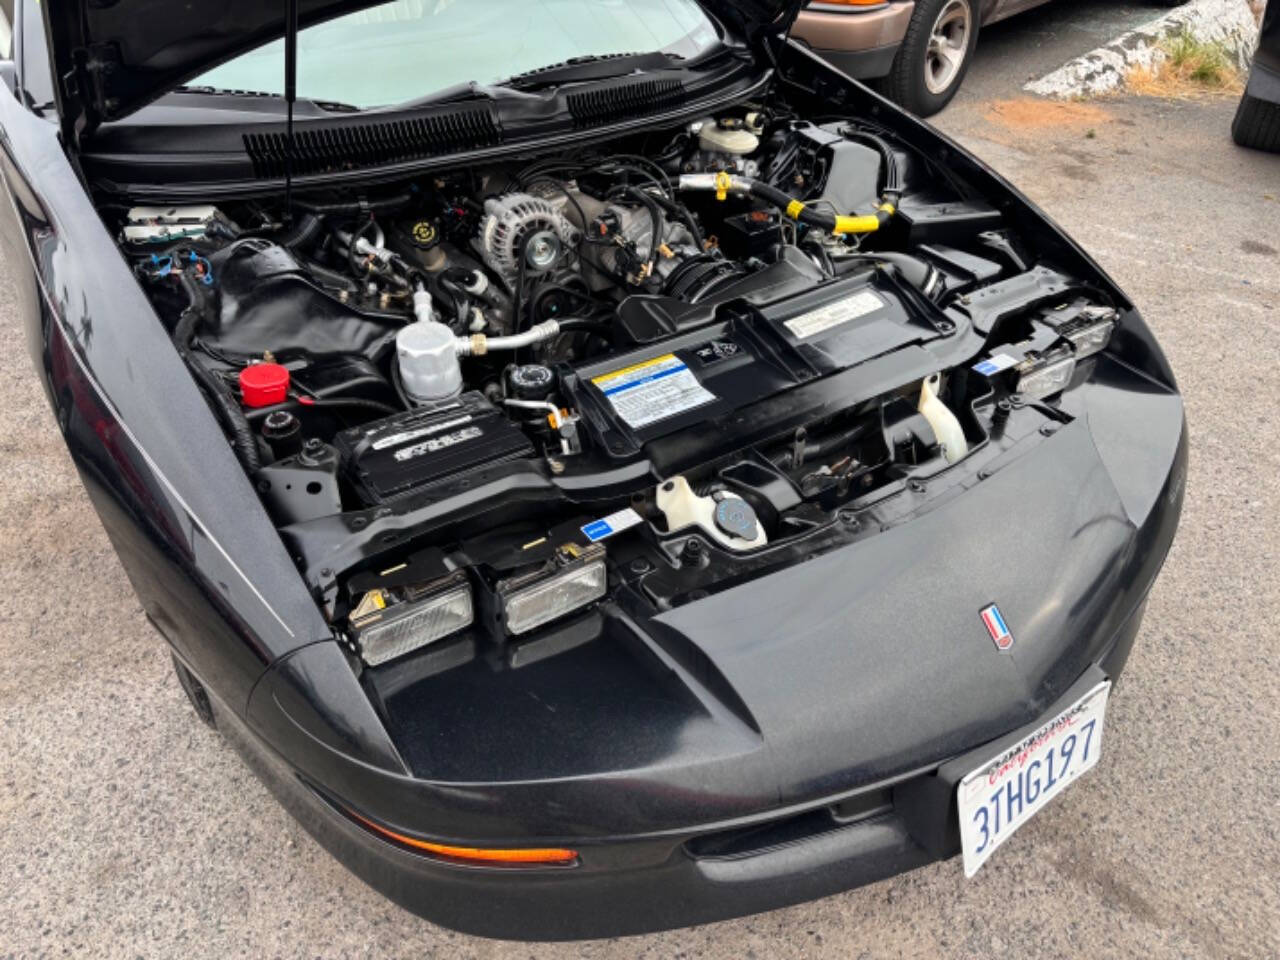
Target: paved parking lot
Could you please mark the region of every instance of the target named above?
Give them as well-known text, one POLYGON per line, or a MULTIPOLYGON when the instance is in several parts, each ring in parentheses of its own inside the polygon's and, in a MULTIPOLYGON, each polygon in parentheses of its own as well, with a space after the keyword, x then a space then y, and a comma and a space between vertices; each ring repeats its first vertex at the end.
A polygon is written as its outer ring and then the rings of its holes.
POLYGON ((1006 845, 974 881, 965 882, 959 862, 937 865, 872 887, 770 914, 652 937, 547 947, 483 941, 445 932, 401 912, 346 873, 285 814, 217 736, 198 726, 79 486, 28 363, 7 283, 0 286, 0 349, 13 368, 0 387, 0 787, 0 956, 724 957, 1272 957, 1280 954, 1280 574, 1280 412, 1280 159, 1237 151, 1226 136, 1235 104, 1217 99, 1173 103, 1124 99, 1057 106, 1023 102, 1020 85, 1150 15, 1149 7, 1090 0, 1036 13, 988 31, 968 88, 938 123, 1021 186, 1091 250, 1140 304, 1170 355, 1186 395, 1194 443, 1184 523, 1111 711, 1103 762, 1006 845))

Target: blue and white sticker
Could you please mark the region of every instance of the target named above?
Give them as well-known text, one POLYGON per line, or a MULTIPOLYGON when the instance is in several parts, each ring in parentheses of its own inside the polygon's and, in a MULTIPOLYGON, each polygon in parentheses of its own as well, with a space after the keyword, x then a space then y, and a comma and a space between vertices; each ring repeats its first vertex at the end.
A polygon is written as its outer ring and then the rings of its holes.
POLYGON ((974 365, 972 369, 980 375, 990 377, 1018 365, 1019 360, 1006 354, 998 354, 974 365))
POLYGON ((685 362, 672 353, 594 378, 592 382, 604 393, 620 417, 634 430, 715 401, 716 396, 703 387, 685 362))
POLYGON ((584 535, 593 543, 601 541, 642 522, 641 516, 632 508, 627 508, 609 516, 586 525, 581 528, 584 535))

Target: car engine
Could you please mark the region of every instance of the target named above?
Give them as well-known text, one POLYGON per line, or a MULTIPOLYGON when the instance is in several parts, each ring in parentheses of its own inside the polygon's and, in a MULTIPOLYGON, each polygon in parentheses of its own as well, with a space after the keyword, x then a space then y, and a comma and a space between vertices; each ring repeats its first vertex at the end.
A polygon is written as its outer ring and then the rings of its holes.
MULTIPOLYGON (((275 522, 286 535, 305 541, 309 526, 339 516, 351 532, 388 515, 424 508, 501 478, 548 477, 581 511, 572 523, 594 541, 643 523, 676 566, 716 565, 694 542, 732 559, 819 530, 846 508, 945 470, 1011 427, 1010 411, 1047 401, 1069 384, 1079 365, 1106 346, 1118 313, 1102 295, 1070 280, 1024 246, 1015 226, 953 174, 868 121, 813 122, 762 105, 609 144, 595 151, 435 174, 375 190, 297 195, 288 209, 276 198, 128 209, 116 223, 122 246, 275 522), (803 387, 812 401, 803 417, 785 399, 803 387)), ((329 608, 357 623, 371 590, 351 588, 329 608)), ((495 552, 495 576, 519 574, 523 563, 495 552)))

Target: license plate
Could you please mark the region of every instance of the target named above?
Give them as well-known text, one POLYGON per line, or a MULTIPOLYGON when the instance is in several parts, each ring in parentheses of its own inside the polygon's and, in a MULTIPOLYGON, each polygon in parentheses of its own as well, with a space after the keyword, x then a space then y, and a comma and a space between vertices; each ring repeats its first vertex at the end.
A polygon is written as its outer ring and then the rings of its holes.
POLYGON ((958 803, 965 875, 971 878, 999 846, 1053 798, 1096 764, 1100 756, 1104 716, 1111 684, 1110 680, 1099 683, 1076 703, 1024 739, 965 776, 958 787, 958 803))

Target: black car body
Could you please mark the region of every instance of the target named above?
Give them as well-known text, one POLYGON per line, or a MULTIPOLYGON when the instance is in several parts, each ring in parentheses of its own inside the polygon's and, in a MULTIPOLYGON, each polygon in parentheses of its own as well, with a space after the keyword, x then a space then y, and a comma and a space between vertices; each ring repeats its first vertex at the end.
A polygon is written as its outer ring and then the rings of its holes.
MULTIPOLYGON (((955 782, 971 767, 1123 667, 1180 516, 1187 447, 1182 405, 1170 368, 1135 307, 1095 263, 1021 195, 962 148, 780 39, 796 3, 705 4, 724 33, 709 62, 657 64, 620 78, 581 62, 549 87, 517 80, 517 97, 471 89, 388 112, 343 114, 299 102, 293 151, 278 102, 251 99, 223 123, 164 99, 145 123, 129 116, 206 65, 285 32, 281 11, 228 3, 239 32, 194 35, 159 3, 19 4, 10 94, 0 96, 5 234, 31 353, 79 473, 150 620, 169 643, 188 693, 306 828, 350 869, 400 904, 459 931, 531 939, 621 934, 712 920, 822 896, 957 853, 955 782), (570 294, 604 301, 587 326, 521 357, 553 372, 557 391, 547 423, 511 414, 511 386, 476 392, 469 358, 466 401, 514 452, 379 500, 386 464, 360 459, 382 426, 436 407, 387 412, 386 352, 344 353, 363 397, 328 428, 314 390, 262 408, 229 391, 238 371, 282 361, 301 384, 329 331, 404 326, 408 300, 339 218, 393 226, 406 184, 446 191, 470 169, 569 154, 610 158, 539 196, 590 203, 593 177, 613 208, 570 225, 610 236, 634 204, 644 231, 654 203, 677 262, 660 291, 654 240, 617 239, 611 289, 570 294), (161 257, 124 239, 137 204, 206 204, 273 211, 287 189, 298 215, 215 240, 215 229, 161 257), (617 375, 621 362, 693 365, 715 401, 639 427, 591 383, 617 375), (447 588, 465 591, 472 624, 377 665, 361 623, 373 598, 398 613, 447 588), (512 633, 519 590, 600 556, 585 528, 627 509, 630 526, 604 541, 604 593, 557 619, 512 633), (204 296, 236 304, 239 317, 307 312, 290 361, 274 339, 235 364, 228 313, 204 313, 203 340, 174 334, 204 296), (649 143, 701 134, 688 123, 710 117, 716 132, 756 135, 759 151, 801 147, 780 186, 760 186, 777 154, 747 163, 686 146, 671 169, 649 143), (859 177, 861 248, 837 239, 823 208, 847 186, 830 175, 851 158, 859 177), (262 411, 296 414, 312 442, 299 454, 234 435, 241 418, 258 434, 262 411), (854 338, 806 342, 833 298, 873 305, 854 338), (945 443, 915 401, 936 372, 964 439, 945 443), (686 475, 691 499, 716 512, 716 525, 679 526, 657 497, 686 475), (335 225, 308 256, 278 253, 307 210, 335 225), (1106 349, 1077 359, 1061 318, 1109 323, 1106 349), (1073 374, 1039 398, 1022 378, 1068 359, 1073 374), (233 246, 273 262, 232 290, 233 246), (979 615, 998 603, 1017 642, 1000 650, 979 615), (338 282, 346 258, 381 292, 338 282), (289 478, 320 491, 299 501, 278 489, 289 478), (836 115, 852 126, 834 135, 809 122, 836 115), (621 141, 640 174, 608 153, 621 141), (713 225, 721 245, 688 242, 713 225)), ((403 275, 448 300, 454 288, 408 266, 403 275)), ((302 25, 334 14, 339 6, 301 2, 302 25)), ((429 451, 471 449, 462 430, 429 451)), ((448 255, 475 262, 470 233, 448 255)), ((486 304, 459 313, 485 323, 486 304)))

